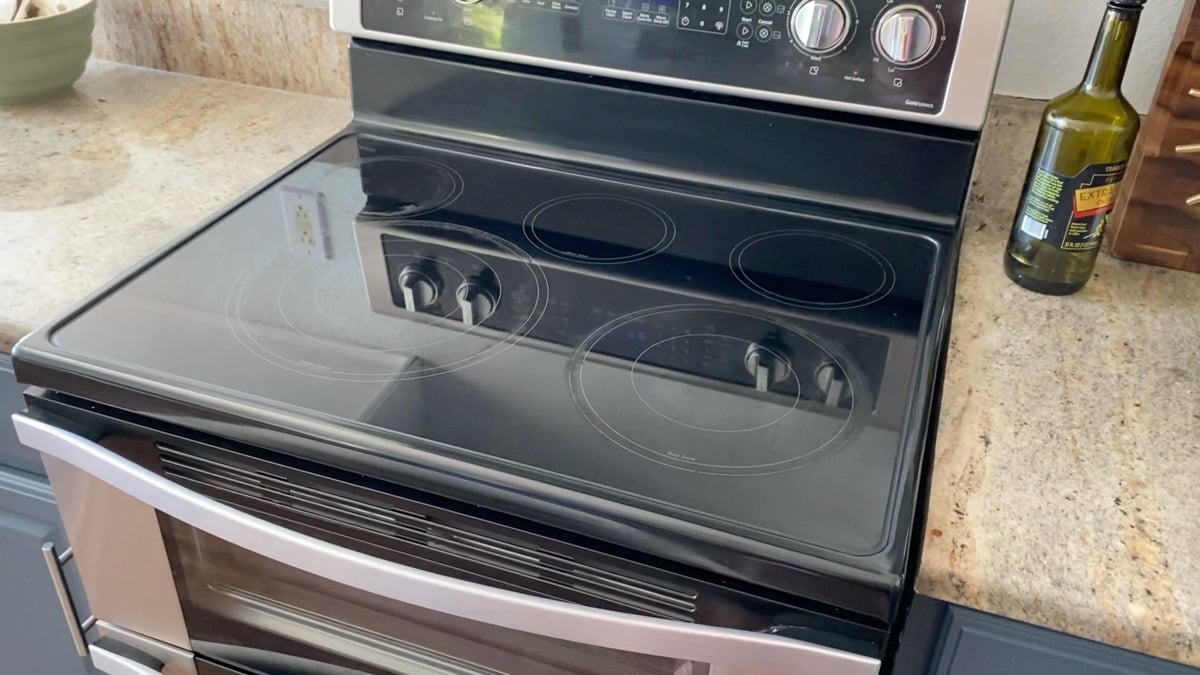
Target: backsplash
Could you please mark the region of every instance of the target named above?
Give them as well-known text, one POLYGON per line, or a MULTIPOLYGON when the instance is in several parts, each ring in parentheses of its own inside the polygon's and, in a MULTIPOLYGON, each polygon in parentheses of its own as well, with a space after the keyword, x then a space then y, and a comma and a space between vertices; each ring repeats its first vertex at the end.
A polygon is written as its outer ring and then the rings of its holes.
POLYGON ((326 0, 104 0, 98 4, 97 25, 94 35, 94 56, 118 62, 305 93, 344 98, 350 97, 346 54, 347 38, 330 31, 326 0))

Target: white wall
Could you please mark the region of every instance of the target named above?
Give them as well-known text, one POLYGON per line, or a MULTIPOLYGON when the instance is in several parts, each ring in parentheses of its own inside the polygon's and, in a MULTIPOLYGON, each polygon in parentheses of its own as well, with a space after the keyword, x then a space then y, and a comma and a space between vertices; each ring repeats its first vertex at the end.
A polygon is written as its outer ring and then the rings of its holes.
MULTIPOLYGON (((1083 73, 1105 6, 1104 0, 1015 0, 1012 20, 996 87, 998 93, 1033 98, 1052 98, 1077 84, 1083 73)), ((1143 14, 1124 88, 1127 97, 1143 112, 1148 111, 1185 0, 1149 0, 1143 14)))

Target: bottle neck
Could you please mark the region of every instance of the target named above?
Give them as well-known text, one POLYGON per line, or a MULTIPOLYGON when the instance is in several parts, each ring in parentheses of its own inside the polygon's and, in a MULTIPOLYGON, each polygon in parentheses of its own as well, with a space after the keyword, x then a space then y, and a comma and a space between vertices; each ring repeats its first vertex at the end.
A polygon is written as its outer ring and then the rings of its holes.
POLYGON ((1114 96, 1119 94, 1122 80, 1125 74, 1141 11, 1140 9, 1124 9, 1110 6, 1106 13, 1098 34, 1091 58, 1082 86, 1083 90, 1093 94, 1114 96))

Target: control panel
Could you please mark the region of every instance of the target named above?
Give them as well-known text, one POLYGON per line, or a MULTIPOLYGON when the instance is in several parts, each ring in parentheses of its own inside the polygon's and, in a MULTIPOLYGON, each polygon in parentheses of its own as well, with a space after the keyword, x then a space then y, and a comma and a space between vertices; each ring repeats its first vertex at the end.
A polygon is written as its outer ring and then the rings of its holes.
MULTIPOLYGON (((334 28, 374 38, 537 65, 729 95, 807 104, 918 119, 941 115, 952 93, 952 78, 959 78, 975 99, 989 94, 1011 0, 991 0, 986 8, 974 0, 333 0, 334 28), (986 37, 984 45, 966 41, 986 37), (968 35, 967 24, 979 27, 968 35), (966 62, 955 69, 956 58, 966 62)), ((973 126, 956 111, 947 125, 973 126)))
MULTIPOLYGON (((562 265, 544 266, 515 255, 502 244, 464 228, 416 222, 397 228, 365 218, 358 223, 362 256, 384 260, 376 276, 367 275, 373 308, 383 313, 507 340, 525 339, 571 351, 597 335, 597 329, 619 319, 628 319, 590 346, 591 355, 651 369, 665 376, 695 378, 751 395, 799 397, 831 408, 849 409, 855 398, 843 367, 815 343, 765 317, 747 313, 699 313, 705 321, 697 324, 696 313, 646 311, 647 307, 677 307, 695 299, 605 275, 594 275, 562 265), (545 290, 550 286, 557 292, 547 300, 545 290)), ((817 333, 850 348, 866 385, 877 392, 889 347, 886 337, 823 323, 817 333)))

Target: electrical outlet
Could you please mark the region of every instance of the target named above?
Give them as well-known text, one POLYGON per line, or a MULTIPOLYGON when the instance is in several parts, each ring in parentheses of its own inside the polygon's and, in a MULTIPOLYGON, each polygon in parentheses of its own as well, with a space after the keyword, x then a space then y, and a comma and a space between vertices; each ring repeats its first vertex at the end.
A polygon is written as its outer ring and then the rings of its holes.
POLYGON ((319 192, 289 188, 282 188, 281 195, 283 214, 289 242, 311 255, 332 259, 333 255, 330 234, 319 192))

